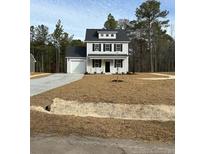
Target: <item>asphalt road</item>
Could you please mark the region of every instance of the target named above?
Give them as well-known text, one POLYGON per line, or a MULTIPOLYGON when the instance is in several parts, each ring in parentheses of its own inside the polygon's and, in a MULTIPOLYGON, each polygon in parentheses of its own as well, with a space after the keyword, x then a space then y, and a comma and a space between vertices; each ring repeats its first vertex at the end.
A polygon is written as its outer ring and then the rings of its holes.
POLYGON ((71 74, 61 73, 57 73, 44 77, 35 79, 31 79, 30 82, 30 96, 33 96, 47 91, 64 85, 81 79, 83 76, 83 74, 71 74))
POLYGON ((73 135, 72 135, 65 137, 60 137, 48 135, 41 135, 43 134, 34 137, 31 137, 31 154, 174 154, 175 152, 175 148, 174 144, 156 143, 150 143, 141 141, 137 141, 125 139, 106 139, 94 137, 81 137, 73 135))

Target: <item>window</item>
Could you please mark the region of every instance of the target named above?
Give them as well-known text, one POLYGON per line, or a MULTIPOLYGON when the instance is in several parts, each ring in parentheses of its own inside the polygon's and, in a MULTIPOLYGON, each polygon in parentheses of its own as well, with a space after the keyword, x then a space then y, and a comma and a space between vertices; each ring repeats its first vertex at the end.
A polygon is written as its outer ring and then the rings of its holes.
POLYGON ((122 51, 122 44, 114 44, 114 51, 122 51))
POLYGON ((104 51, 111 51, 111 44, 104 44, 104 51))
POLYGON ((93 51, 101 51, 101 44, 93 44, 93 51))
POLYGON ((105 34, 101 34, 102 38, 104 35, 105 34))
POLYGON ((122 69, 123 65, 123 62, 122 64, 123 60, 121 59, 119 60, 115 60, 115 69, 117 67, 121 67, 122 69))
POLYGON ((111 37, 114 37, 114 34, 111 34, 111 37))
POLYGON ((93 67, 101 67, 101 60, 97 59, 93 60, 93 67))
POLYGON ((106 37, 110 36, 108 35, 110 34, 106 34, 106 37))

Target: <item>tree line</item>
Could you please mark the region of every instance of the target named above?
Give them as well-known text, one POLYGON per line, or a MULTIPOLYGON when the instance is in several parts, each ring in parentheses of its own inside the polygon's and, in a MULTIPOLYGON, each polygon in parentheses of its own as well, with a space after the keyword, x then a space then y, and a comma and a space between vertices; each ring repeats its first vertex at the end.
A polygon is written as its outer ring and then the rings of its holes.
MULTIPOLYGON (((130 21, 127 19, 122 19, 116 20, 112 14, 109 14, 104 24, 104 28, 113 30, 116 29, 121 29, 126 30, 127 34, 130 39, 129 48, 129 70, 135 72, 148 72, 171 71, 175 71, 175 39, 166 32, 165 28, 169 27, 169 22, 166 18, 169 12, 166 10, 160 10, 160 2, 155 0, 147 0, 137 7, 135 13, 136 19, 130 21)), ((32 26, 30 28, 30 51, 34 56, 36 60, 36 72, 64 72, 66 63, 65 60, 65 55, 66 47, 71 46, 85 46, 84 42, 80 40, 74 40, 72 35, 64 31, 63 26, 59 19, 53 32, 49 33, 48 27, 44 25, 32 26)))
POLYGON ((84 43, 80 40, 74 40, 72 35, 64 31, 60 18, 57 22, 57 23, 53 32, 49 34, 49 29, 48 27, 44 25, 30 26, 30 51, 34 56, 36 60, 36 66, 35 71, 38 72, 52 72, 50 73, 57 72, 55 73, 61 72, 65 72, 65 67, 66 63, 65 60, 65 56, 66 48, 69 46, 84 46, 84 43))
POLYGON ((130 54, 129 59, 129 70, 135 72, 147 72, 170 71, 175 71, 175 41, 173 37, 168 34, 164 28, 170 27, 169 22, 166 18, 169 12, 166 10, 160 10, 160 2, 155 0, 147 0, 138 7, 135 12, 136 20, 129 21, 128 19, 121 19, 117 21, 111 14, 109 14, 107 20, 104 24, 104 29, 122 29, 126 30, 127 34, 130 39, 129 48, 130 49, 129 54, 130 54))

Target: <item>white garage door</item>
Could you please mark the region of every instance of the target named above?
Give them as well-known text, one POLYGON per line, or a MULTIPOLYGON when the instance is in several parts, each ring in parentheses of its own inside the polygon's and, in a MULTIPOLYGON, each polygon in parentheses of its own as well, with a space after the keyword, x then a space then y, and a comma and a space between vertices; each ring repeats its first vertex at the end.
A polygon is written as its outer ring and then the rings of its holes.
POLYGON ((85 60, 79 60, 81 59, 77 60, 71 60, 71 73, 85 73, 85 60))

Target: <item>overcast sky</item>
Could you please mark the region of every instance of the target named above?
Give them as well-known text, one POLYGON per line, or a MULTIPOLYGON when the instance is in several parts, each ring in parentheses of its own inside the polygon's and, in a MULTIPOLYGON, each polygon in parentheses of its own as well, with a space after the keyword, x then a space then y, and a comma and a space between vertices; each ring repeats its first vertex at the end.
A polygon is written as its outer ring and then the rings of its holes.
MULTIPOLYGON (((58 19, 61 19, 63 25, 64 30, 71 35, 73 34, 75 39, 79 39, 84 40, 85 38, 85 32, 86 28, 103 28, 103 26, 108 14, 110 13, 117 19, 121 19, 125 18, 131 20, 136 19, 135 14, 136 8, 145 0, 31 0, 30 13, 30 19, 31 25, 36 25, 43 24, 49 27, 49 32, 52 32, 58 19)), ((175 19, 175 0, 161 0, 161 10, 165 9, 169 11, 168 19, 170 20, 170 23, 174 25, 175 19)), ((167 31, 170 33, 170 27, 167 31)), ((174 31, 173 34, 174 36, 174 31)))

